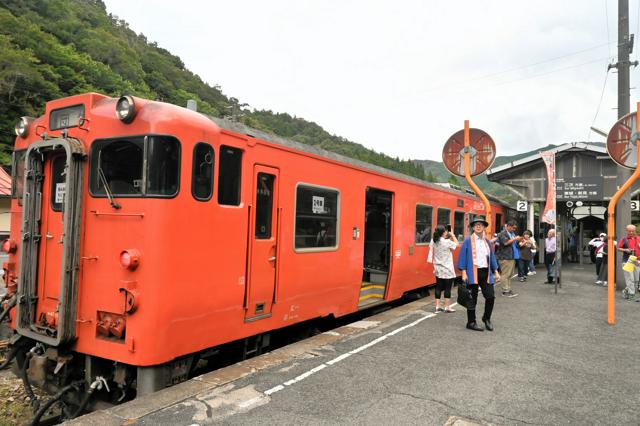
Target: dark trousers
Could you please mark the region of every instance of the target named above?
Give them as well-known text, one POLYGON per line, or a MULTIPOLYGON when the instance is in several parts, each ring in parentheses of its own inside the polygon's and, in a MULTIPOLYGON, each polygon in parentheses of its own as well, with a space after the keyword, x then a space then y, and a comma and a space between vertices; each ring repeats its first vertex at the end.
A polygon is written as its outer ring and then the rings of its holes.
POLYGON ((545 252, 545 264, 547 271, 547 281, 548 283, 552 283, 554 278, 554 265, 556 252, 550 252, 552 253, 547 252, 546 254, 545 252))
POLYGON ((596 275, 597 277, 600 275, 600 271, 603 259, 602 257, 596 257, 596 275))
POLYGON ((444 293, 444 297, 448 299, 451 298, 451 292, 452 286, 454 279, 449 279, 441 278, 437 277, 435 292, 435 299, 440 299, 442 290, 444 293))
POLYGON ((529 267, 530 259, 526 260, 525 260, 521 258, 517 261, 518 265, 518 277, 523 278, 521 277, 526 277, 529 271, 529 267))
POLYGON ((495 297, 494 286, 488 282, 488 268, 478 268, 478 275, 477 279, 478 285, 469 285, 472 298, 467 308, 468 324, 476 322, 476 316, 475 314, 477 303, 479 288, 482 292, 483 296, 485 299, 485 308, 482 320, 490 320, 494 305, 495 297))

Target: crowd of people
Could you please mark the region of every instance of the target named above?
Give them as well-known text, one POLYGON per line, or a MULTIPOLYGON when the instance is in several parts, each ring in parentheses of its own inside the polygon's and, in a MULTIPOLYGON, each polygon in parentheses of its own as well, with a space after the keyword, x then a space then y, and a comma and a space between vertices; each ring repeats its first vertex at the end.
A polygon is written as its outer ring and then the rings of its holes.
MULTIPOLYGON (((436 301, 435 312, 455 312, 451 305, 451 290, 457 275, 454 265, 453 253, 462 243, 456 267, 461 271, 462 283, 470 293, 470 300, 467 305, 467 328, 474 331, 493 331, 494 327, 491 318, 495 302, 495 284, 500 283, 501 295, 510 299, 519 295, 512 290, 511 280, 517 277, 518 281, 525 282, 528 276, 536 274, 536 255, 539 249, 532 232, 528 229, 518 235, 516 222, 510 219, 502 229, 491 238, 487 236, 485 231, 488 224, 483 216, 477 216, 469 223, 472 231, 461 243, 449 228, 441 225, 436 227, 431 240, 427 261, 433 264, 437 281, 435 292, 436 301), (478 324, 475 313, 479 291, 485 299, 485 307, 482 319, 484 328, 478 324), (444 295, 444 303, 440 302, 444 295)), ((635 225, 627 225, 626 234, 618 243, 614 241, 614 245, 621 254, 626 287, 623 291, 624 299, 640 301, 640 238, 635 225)), ((607 234, 601 233, 588 243, 595 254, 596 284, 608 286, 608 263, 607 234)), ((557 279, 556 264, 556 253, 557 249, 556 232, 553 228, 548 230, 544 243, 544 262, 547 274, 546 284, 551 284, 557 279)))

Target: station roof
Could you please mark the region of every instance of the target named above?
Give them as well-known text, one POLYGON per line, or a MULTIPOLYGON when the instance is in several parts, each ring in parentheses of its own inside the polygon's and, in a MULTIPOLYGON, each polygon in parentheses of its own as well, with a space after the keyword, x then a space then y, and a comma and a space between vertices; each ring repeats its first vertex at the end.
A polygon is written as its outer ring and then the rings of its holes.
MULTIPOLYGON (((543 161, 538 153, 492 168, 487 171, 487 176, 489 180, 494 181, 514 175, 531 166, 533 162, 543 161)), ((557 155, 567 152, 578 151, 590 151, 599 154, 609 156, 606 147, 603 143, 589 142, 570 142, 546 151, 553 152, 557 155)))
POLYGON ((1 167, 0 168, 0 197, 4 197, 9 196, 11 195, 11 191, 12 183, 10 175, 1 167))

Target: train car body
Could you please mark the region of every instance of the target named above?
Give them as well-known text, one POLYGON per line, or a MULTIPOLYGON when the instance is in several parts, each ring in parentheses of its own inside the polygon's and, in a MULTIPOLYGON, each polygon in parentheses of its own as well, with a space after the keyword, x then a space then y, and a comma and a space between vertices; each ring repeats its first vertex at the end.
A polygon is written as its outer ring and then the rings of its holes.
MULTIPOLYGON (((373 305, 397 299, 410 290, 435 283, 432 265, 426 262, 429 238, 436 224, 452 224, 455 234, 466 235, 471 216, 485 213, 482 202, 470 194, 433 185, 354 160, 253 130, 233 121, 214 119, 181 107, 135 98, 115 99, 92 93, 48 102, 44 116, 23 122, 24 134, 15 141, 11 237, 4 245, 10 253, 4 278, 15 307, 8 313, 15 333, 13 345, 28 354, 22 366, 31 379, 53 391, 73 380, 94 381, 98 375, 123 389, 137 388, 138 394, 151 392, 186 378, 193 355, 235 340, 248 338, 314 318, 345 315, 373 305)), ((498 226, 506 220, 506 207, 494 202, 491 221, 498 226)))

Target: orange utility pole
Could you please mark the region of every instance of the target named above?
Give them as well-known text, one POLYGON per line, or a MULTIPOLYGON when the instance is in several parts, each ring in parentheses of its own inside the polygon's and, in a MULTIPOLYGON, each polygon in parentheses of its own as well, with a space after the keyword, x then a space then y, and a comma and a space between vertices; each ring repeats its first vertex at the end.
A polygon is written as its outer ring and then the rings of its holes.
POLYGON ((493 224, 491 213, 491 206, 488 199, 478 186, 475 183, 471 178, 470 170, 471 154, 470 136, 469 125, 469 120, 464 120, 464 175, 468 183, 474 191, 482 200, 484 204, 486 212, 486 220, 489 225, 486 229, 486 235, 491 239, 493 224))

